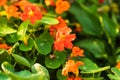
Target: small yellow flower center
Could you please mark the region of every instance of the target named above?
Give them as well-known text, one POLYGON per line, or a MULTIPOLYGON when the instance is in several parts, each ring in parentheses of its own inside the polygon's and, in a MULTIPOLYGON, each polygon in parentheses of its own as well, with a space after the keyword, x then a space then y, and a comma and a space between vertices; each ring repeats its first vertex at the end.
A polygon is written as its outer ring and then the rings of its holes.
POLYGON ((29 16, 33 16, 34 14, 35 13, 31 10, 28 14, 29 16))

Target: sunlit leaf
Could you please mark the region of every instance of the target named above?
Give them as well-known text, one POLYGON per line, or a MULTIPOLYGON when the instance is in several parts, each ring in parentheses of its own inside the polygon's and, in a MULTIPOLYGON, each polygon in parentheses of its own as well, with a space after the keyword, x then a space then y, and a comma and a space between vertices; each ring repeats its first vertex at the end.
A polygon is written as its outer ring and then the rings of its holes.
POLYGON ((26 43, 25 45, 23 41, 19 47, 19 49, 23 51, 27 51, 31 50, 34 44, 34 43, 33 39, 29 38, 28 41, 27 46, 26 43))
POLYGON ((36 38, 34 42, 35 46, 35 47, 40 54, 46 55, 51 52, 53 43, 54 41, 53 37, 47 32, 42 33, 38 38, 36 38))
POLYGON ((29 22, 30 21, 25 21, 22 23, 21 24, 18 29, 17 33, 18 37, 19 40, 23 40, 24 37, 26 33, 29 22))
POLYGON ((18 63, 28 67, 32 67, 31 66, 27 59, 26 59, 22 56, 20 56, 16 54, 12 54, 12 55, 16 61, 18 63))
POLYGON ((46 24, 54 25, 59 23, 60 22, 56 19, 51 17, 42 17, 42 20, 39 21, 46 24))

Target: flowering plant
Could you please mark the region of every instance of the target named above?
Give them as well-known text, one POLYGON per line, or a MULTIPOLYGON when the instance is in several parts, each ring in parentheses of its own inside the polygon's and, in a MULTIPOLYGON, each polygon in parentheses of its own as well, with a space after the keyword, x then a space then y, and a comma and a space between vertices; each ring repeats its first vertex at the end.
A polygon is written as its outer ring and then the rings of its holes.
POLYGON ((120 38, 119 28, 120 30, 119 22, 120 18, 119 11, 119 7, 118 5, 120 2, 119 0, 114 1, 110 0, 38 0, 0 0, 0 63, 1 67, 0 74, 0 80, 105 80, 111 79, 114 80, 120 80, 120 45, 119 43, 120 38))

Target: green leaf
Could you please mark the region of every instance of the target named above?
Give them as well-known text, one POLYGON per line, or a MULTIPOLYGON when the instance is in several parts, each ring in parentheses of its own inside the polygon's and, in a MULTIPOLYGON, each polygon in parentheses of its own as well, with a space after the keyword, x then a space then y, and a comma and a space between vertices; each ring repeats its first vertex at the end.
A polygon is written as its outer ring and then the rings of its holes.
POLYGON ((46 55, 51 52, 52 47, 54 40, 52 36, 47 32, 43 32, 39 37, 40 38, 36 38, 34 42, 35 47, 40 54, 46 55))
POLYGON ((45 74, 46 78, 49 79, 50 79, 49 73, 47 69, 45 67, 38 63, 35 63, 32 67, 32 71, 35 73, 43 72, 41 73, 45 74))
POLYGON ((7 62, 6 61, 2 63, 2 68, 5 73, 8 73, 8 71, 13 72, 15 71, 13 66, 7 62))
POLYGON ((6 40, 10 43, 14 43, 18 41, 18 37, 16 33, 14 33, 6 35, 6 40))
POLYGON ((112 68, 111 69, 111 70, 115 75, 120 77, 120 70, 118 68, 114 67, 112 68))
POLYGON ((84 49, 92 53, 96 58, 107 57, 105 50, 105 46, 103 42, 101 40, 97 39, 84 39, 86 40, 82 40, 78 42, 77 41, 75 45, 79 46, 84 49))
POLYGON ((31 67, 30 62, 29 64, 28 60, 23 57, 16 54, 12 54, 12 55, 17 63, 21 64, 28 67, 31 67))
POLYGON ((60 63, 58 60, 53 58, 52 60, 50 57, 45 57, 45 63, 46 67, 50 68, 51 69, 55 69, 59 68, 61 64, 60 63))
POLYGON ((14 69, 12 65, 7 62, 5 62, 1 65, 3 70, 10 78, 10 80, 21 80, 20 77, 17 76, 17 75, 13 73, 14 71, 14 69))
POLYGON ((60 68, 57 72, 57 76, 58 80, 67 80, 67 76, 64 76, 60 73, 62 73, 62 70, 60 68))
POLYGON ((14 29, 9 25, 8 24, 7 19, 4 17, 0 17, 0 36, 4 36, 8 34, 11 34, 16 32, 18 32, 14 29))
POLYGON ((89 59, 87 58, 83 58, 82 61, 84 62, 84 66, 81 66, 79 67, 82 71, 87 72, 98 69, 98 66, 93 62, 89 59))
POLYGON ((69 10, 75 17, 79 22, 80 23, 82 28, 82 32, 88 35, 96 36, 100 36, 103 32, 102 31, 101 25, 98 17, 97 17, 93 14, 89 12, 84 11, 82 8, 79 8, 81 7, 76 4, 72 4, 70 9, 69 10))
POLYGON ((42 17, 42 20, 39 21, 46 24, 54 25, 59 23, 60 22, 56 19, 51 17, 42 17))
POLYGON ((56 51, 54 52, 55 56, 55 59, 58 60, 59 63, 62 64, 64 63, 66 59, 66 55, 64 54, 67 54, 63 51, 56 51))
POLYGON ((10 80, 8 76, 4 73, 1 71, 0 72, 0 80, 10 80))
POLYGON ((24 37, 26 33, 29 22, 30 21, 25 21, 23 22, 22 22, 18 29, 17 33, 18 37, 19 40, 23 40, 24 37))
POLYGON ((93 77, 85 78, 84 77, 81 79, 86 80, 104 80, 104 78, 103 77, 95 78, 93 77))
POLYGON ((115 39, 119 31, 117 26, 112 20, 111 21, 107 15, 102 15, 104 16, 100 17, 101 22, 102 26, 103 29, 108 39, 109 44, 113 45, 111 46, 114 47, 115 39))
POLYGON ((0 49, 0 65, 5 61, 11 62, 9 61, 11 60, 10 57, 9 53, 5 50, 0 49))
POLYGON ((23 71, 17 72, 14 73, 17 75, 24 78, 27 77, 29 77, 31 74, 32 73, 26 70, 23 71))
POLYGON ((19 47, 19 49, 23 51, 27 51, 32 50, 32 48, 34 44, 34 42, 32 38, 29 38, 28 40, 28 44, 26 46, 23 41, 19 47))
POLYGON ((115 75, 109 74, 108 73, 108 77, 112 80, 119 80, 120 78, 120 77, 115 75))

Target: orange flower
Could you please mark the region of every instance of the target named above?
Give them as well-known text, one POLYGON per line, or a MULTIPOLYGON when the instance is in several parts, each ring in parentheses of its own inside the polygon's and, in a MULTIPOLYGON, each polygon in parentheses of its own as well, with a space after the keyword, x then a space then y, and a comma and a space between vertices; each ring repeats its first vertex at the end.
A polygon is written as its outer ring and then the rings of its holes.
POLYGON ((78 67, 84 64, 83 62, 79 61, 75 62, 72 60, 68 60, 68 62, 66 62, 65 66, 62 70, 62 75, 67 76, 69 72, 71 72, 77 76, 75 77, 78 77, 79 71, 78 67))
POLYGON ((33 5, 28 5, 26 6, 25 7, 24 11, 21 15, 21 17, 23 21, 30 19, 30 21, 33 25, 37 19, 38 20, 42 19, 42 14, 40 10, 37 6, 33 5))
POLYGON ((75 45, 72 49, 72 52, 71 57, 82 56, 84 56, 83 52, 84 54, 84 52, 85 51, 76 46, 75 45))
POLYGON ((64 19, 63 20, 61 16, 60 16, 57 18, 59 22, 59 24, 54 25, 50 27, 50 34, 53 36, 55 36, 55 34, 59 28, 63 28, 68 26, 67 25, 64 19))
POLYGON ((24 11, 26 5, 31 5, 33 4, 27 1, 29 0, 20 0, 20 1, 14 4, 14 5, 19 6, 22 11, 24 11))
POLYGON ((2 6, 6 5, 7 1, 8 0, 0 0, 0 6, 2 6))
POLYGON ((119 70, 120 68, 120 62, 118 62, 116 66, 119 70))
POLYGON ((18 12, 18 8, 17 7, 13 5, 9 6, 6 5, 4 8, 5 8, 7 15, 8 20, 10 17, 14 17, 19 18, 21 13, 22 12, 18 12))
POLYGON ((64 0, 57 0, 55 5, 56 5, 55 11, 57 14, 61 14, 65 11, 67 11, 70 7, 70 3, 68 1, 64 0))
POLYGON ((68 80, 83 80, 79 77, 77 77, 71 76, 66 79, 68 80))
POLYGON ((75 34, 71 34, 69 33, 73 30, 69 29, 71 28, 66 27, 58 29, 56 33, 55 38, 54 46, 55 50, 63 51, 65 49, 63 48, 67 48, 71 49, 73 46, 72 41, 75 40, 76 36, 75 34))
POLYGON ((7 50, 11 48, 11 46, 9 46, 6 44, 0 44, 0 49, 7 49, 7 50))
POLYGON ((55 5, 54 0, 45 0, 46 7, 47 6, 54 6, 55 5))

